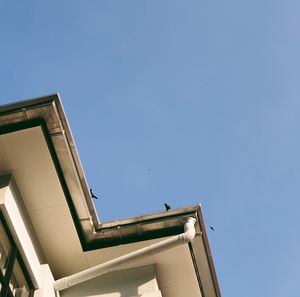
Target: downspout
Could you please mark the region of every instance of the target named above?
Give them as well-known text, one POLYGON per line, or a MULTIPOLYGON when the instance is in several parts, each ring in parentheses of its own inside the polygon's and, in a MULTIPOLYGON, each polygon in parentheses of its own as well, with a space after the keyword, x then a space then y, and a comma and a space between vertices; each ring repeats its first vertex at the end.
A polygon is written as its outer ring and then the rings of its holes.
POLYGON ((194 226, 196 222, 196 219, 192 217, 185 218, 184 227, 184 233, 174 236, 170 238, 130 253, 88 269, 63 278, 59 279, 54 282, 54 287, 55 291, 60 291, 86 281, 102 275, 118 268, 122 265, 126 264, 134 260, 142 259, 148 256, 156 254, 176 246, 187 243, 193 240, 195 236, 195 230, 194 226))

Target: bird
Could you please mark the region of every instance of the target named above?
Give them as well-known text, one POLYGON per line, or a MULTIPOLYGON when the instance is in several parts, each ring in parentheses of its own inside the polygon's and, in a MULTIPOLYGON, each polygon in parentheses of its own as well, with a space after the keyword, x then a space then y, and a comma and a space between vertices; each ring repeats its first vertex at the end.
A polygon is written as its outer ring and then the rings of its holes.
POLYGON ((164 204, 166 211, 170 210, 171 208, 171 206, 166 203, 164 203, 164 204))
POLYGON ((149 169, 148 167, 147 171, 151 171, 150 167, 149 169))
POLYGON ((90 193, 92 198, 98 199, 98 197, 94 195, 93 191, 91 190, 93 189, 90 189, 90 193))
POLYGON ((209 225, 211 226, 209 226, 212 231, 215 231, 213 226, 209 225))

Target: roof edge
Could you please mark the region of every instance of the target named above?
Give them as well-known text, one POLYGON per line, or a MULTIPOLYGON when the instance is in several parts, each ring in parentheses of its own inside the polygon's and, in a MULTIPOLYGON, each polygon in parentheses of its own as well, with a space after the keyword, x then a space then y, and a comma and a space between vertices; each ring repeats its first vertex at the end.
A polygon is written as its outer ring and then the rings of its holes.
POLYGON ((26 99, 15 102, 2 105, 0 105, 0 115, 6 114, 13 113, 24 108, 33 108, 38 106, 47 105, 55 101, 60 101, 60 98, 58 93, 54 93, 42 97, 38 97, 30 99, 26 99))

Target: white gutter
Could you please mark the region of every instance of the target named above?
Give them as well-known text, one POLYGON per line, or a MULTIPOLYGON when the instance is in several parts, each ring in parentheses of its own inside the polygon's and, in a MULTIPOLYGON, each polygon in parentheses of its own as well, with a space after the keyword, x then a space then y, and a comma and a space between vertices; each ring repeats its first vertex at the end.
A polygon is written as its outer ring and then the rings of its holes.
POLYGON ((159 253, 163 251, 179 245, 187 243, 193 240, 195 236, 195 230, 194 226, 196 221, 196 219, 192 217, 185 218, 184 228, 185 232, 170 238, 130 253, 88 269, 74 274, 70 276, 64 277, 55 281, 53 286, 56 291, 60 291, 91 279, 102 275, 118 268, 122 265, 135 260, 159 253))

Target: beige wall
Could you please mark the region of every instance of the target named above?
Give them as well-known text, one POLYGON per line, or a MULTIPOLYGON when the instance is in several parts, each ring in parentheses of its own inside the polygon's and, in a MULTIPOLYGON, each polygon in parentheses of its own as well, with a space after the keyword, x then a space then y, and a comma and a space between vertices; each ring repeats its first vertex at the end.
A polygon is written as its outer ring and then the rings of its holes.
POLYGON ((154 264, 145 266, 115 271, 96 278, 60 292, 60 297, 85 297, 89 296, 98 297, 159 297, 161 296, 156 278, 155 269, 154 264))

